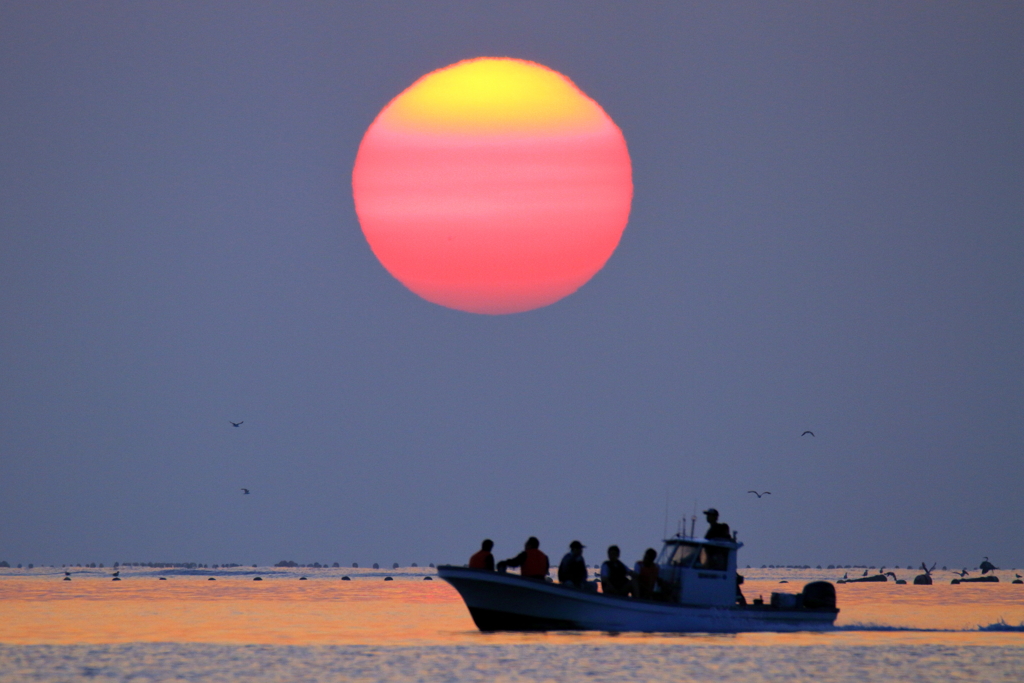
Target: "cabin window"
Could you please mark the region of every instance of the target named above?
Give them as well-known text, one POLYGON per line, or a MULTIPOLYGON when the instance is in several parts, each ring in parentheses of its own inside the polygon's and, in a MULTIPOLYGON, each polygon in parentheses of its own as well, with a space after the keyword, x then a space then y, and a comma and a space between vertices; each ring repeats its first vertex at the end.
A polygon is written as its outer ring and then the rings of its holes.
POLYGON ((680 567, 688 567, 699 553, 700 547, 699 545, 683 543, 666 546, 658 563, 663 565, 667 564, 680 567))
POLYGON ((700 554, 698 559, 694 566, 698 568, 720 571, 726 571, 728 567, 728 549, 714 546, 703 546, 700 550, 700 554))

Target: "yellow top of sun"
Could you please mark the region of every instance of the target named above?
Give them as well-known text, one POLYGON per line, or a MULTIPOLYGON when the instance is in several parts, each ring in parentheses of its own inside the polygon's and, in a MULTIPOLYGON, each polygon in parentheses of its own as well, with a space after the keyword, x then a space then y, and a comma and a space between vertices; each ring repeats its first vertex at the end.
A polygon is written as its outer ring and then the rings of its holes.
POLYGON ((523 134, 582 133, 600 129, 609 121, 602 108, 587 96, 567 77, 540 64, 519 59, 482 57, 456 63, 425 75, 394 99, 380 115, 387 126, 417 132, 479 135, 498 134, 523 134))

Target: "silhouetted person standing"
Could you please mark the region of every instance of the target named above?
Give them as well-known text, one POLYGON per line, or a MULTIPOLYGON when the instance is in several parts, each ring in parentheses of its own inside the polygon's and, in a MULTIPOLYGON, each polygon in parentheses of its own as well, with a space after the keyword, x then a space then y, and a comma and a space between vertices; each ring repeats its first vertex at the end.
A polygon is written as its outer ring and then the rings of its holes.
POLYGON ((524 551, 515 557, 503 561, 498 564, 498 570, 502 572, 508 567, 520 567, 523 578, 545 579, 549 572, 550 563, 548 557, 539 548, 539 540, 532 536, 526 541, 524 551))
POLYGON ((588 575, 585 561, 582 554, 584 546, 580 541, 574 540, 570 545, 570 552, 563 557, 559 566, 558 573, 558 579, 561 584, 570 585, 576 588, 583 588, 587 581, 588 575))
POLYGON ((488 571, 494 571, 495 567, 494 557, 491 552, 494 544, 490 539, 486 539, 482 542, 481 549, 470 558, 469 567, 475 569, 480 569, 488 571))
POLYGON ((706 540, 732 540, 732 538, 728 524, 718 522, 719 512, 714 508, 710 508, 703 511, 710 526, 705 536, 706 540))

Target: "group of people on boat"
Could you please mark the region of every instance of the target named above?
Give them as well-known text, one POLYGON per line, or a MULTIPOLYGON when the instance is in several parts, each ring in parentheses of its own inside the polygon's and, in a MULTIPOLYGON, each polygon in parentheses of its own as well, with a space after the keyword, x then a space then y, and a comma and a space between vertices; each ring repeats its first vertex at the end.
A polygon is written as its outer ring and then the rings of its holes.
MULTIPOLYGON (((656 551, 650 547, 631 569, 620 560, 621 550, 616 544, 607 548, 607 558, 600 567, 599 579, 602 593, 608 594, 653 599, 668 595, 667 587, 662 585, 656 551)), ((469 568, 505 573, 508 567, 519 568, 521 577, 540 580, 547 580, 551 564, 547 555, 540 550, 540 541, 532 535, 525 543, 524 550, 515 556, 495 563, 492 552, 494 545, 493 540, 485 539, 480 548, 470 559, 469 568)), ((583 590, 596 590, 596 583, 590 582, 588 569, 583 554, 584 545, 578 539, 569 543, 569 552, 564 555, 558 567, 558 580, 560 584, 583 590)), ((718 522, 718 511, 710 507, 704 513, 710 526, 704 538, 731 540, 729 525, 718 522)))

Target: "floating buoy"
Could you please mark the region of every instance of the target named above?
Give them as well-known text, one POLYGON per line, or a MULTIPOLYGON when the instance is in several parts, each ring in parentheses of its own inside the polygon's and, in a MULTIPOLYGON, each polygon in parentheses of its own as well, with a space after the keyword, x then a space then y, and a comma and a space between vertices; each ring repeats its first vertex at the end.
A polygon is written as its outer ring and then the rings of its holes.
POLYGON ((951 585, 958 585, 961 583, 960 579, 955 579, 951 580, 951 585))
POLYGON ((208 581, 214 581, 217 579, 214 577, 210 577, 209 576, 208 581))
POLYGON ((258 576, 253 579, 255 581, 262 581, 262 578, 258 576))
POLYGON ((118 577, 114 577, 113 576, 112 581, 119 581, 122 580, 118 577))
POLYGON ((304 581, 307 580, 307 577, 303 576, 304 577, 300 577, 299 581, 300 580, 304 581))
POLYGON ((788 580, 781 580, 779 583, 781 584, 782 583, 788 583, 788 580))
POLYGON ((159 577, 160 582, 161 581, 165 581, 167 579, 164 577, 159 577))
POLYGON ((1013 584, 1024 584, 1024 580, 1018 579, 1014 579, 1016 580, 1012 581, 1013 584))
POLYGON ((71 581, 71 578, 66 576, 63 580, 66 581, 71 581))
POLYGON ((427 576, 422 580, 427 581, 432 581, 432 577, 428 576, 427 576))
POLYGON ((349 576, 343 576, 341 580, 344 581, 349 581, 351 580, 349 576))
POLYGON ((384 579, 384 581, 393 581, 393 578, 389 576, 386 576, 384 579))

